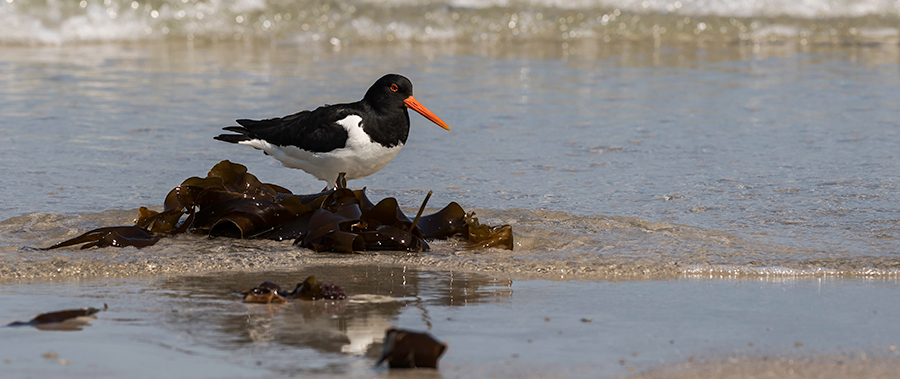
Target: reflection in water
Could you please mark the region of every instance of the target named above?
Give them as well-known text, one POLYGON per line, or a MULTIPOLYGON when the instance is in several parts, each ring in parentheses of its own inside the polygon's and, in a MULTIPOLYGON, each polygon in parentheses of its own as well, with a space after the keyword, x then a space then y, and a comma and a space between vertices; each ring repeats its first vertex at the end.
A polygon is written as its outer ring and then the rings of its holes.
POLYGON ((458 306, 486 302, 508 302, 512 294, 511 281, 486 278, 477 274, 411 270, 405 268, 372 266, 340 267, 319 266, 291 272, 257 273, 234 273, 206 276, 171 278, 161 282, 159 294, 172 299, 175 305, 162 326, 176 333, 193 336, 196 343, 234 352, 248 359, 257 359, 256 363, 276 372, 296 372, 298 365, 290 362, 301 357, 319 361, 322 366, 303 364, 302 369, 314 371, 346 372, 347 355, 369 365, 378 358, 385 333, 407 308, 409 314, 418 315, 425 325, 431 326, 429 308, 444 306, 458 306), (315 275, 322 280, 335 283, 344 288, 350 298, 339 301, 295 301, 285 304, 253 304, 241 302, 240 292, 252 288, 266 279, 289 286, 301 281, 309 275, 315 275))
POLYGON ((17 321, 6 325, 9 327, 32 326, 39 330, 54 331, 79 331, 83 329, 83 326, 90 325, 90 321, 96 319, 96 314, 101 310, 94 308, 83 308, 79 309, 73 309, 40 314, 27 322, 17 321))
POLYGON ((55 323, 36 324, 32 325, 37 329, 47 331, 81 331, 85 326, 89 326, 92 320, 94 320, 98 317, 95 315, 88 316, 84 316, 72 318, 64 321, 55 323))

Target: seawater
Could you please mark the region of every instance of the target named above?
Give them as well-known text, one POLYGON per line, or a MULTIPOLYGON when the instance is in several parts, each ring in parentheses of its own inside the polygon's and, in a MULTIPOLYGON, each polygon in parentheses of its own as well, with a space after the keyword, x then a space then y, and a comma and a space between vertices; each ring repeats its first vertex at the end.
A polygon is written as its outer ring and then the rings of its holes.
POLYGON ((435 208, 454 200, 489 223, 512 223, 518 243, 516 251, 467 252, 454 243, 435 242, 431 254, 367 256, 359 260, 493 271, 558 278, 605 278, 650 275, 896 275, 900 133, 900 52, 888 21, 898 18, 895 3, 824 3, 809 15, 787 3, 745 2, 733 12, 690 2, 671 3, 591 2, 565 7, 547 3, 504 2, 487 6, 458 2, 315 3, 303 8, 275 2, 90 2, 36 5, 16 0, 0 5, 0 19, 18 27, 0 31, 0 116, 0 220, 1 276, 104 275, 282 267, 318 256, 285 243, 178 238, 147 249, 40 252, 26 247, 43 247, 96 227, 129 224, 139 206, 160 205, 166 193, 190 176, 203 176, 220 159, 241 163, 264 181, 313 194, 322 184, 301 171, 287 169, 255 150, 211 140, 235 119, 277 117, 323 104, 358 100, 373 81, 389 71, 412 78, 417 99, 452 126, 449 134, 414 114, 410 141, 398 157, 377 175, 350 183, 378 199, 392 195, 410 210, 416 208, 430 189, 435 208), (714 21, 734 25, 787 25, 795 31, 758 39, 726 28, 713 38, 706 33, 714 21), (696 30, 698 18, 709 17, 699 33, 649 32, 642 20, 658 18, 696 30), (606 14, 626 26, 621 33, 599 26, 606 14), (835 25, 854 25, 855 32, 835 27, 828 39, 816 34, 835 25), (136 32, 121 32, 134 21, 147 26, 136 32), (888 19, 876 34, 869 19, 888 19), (558 34, 577 25, 584 35, 558 34), (539 33, 550 21, 555 32, 539 33))
POLYGON ((86 0, 72 2, 7 0, 0 4, 0 19, 5 27, 0 33, 0 41, 7 43, 34 44, 62 44, 85 41, 194 40, 230 41, 255 40, 305 42, 323 42, 338 47, 350 44, 378 42, 436 42, 457 41, 480 42, 518 42, 538 40, 564 42, 589 40, 602 42, 646 40, 657 42, 712 41, 744 41, 758 43, 793 41, 801 44, 888 41, 897 42, 900 8, 895 1, 813 0, 799 2, 787 0, 744 0, 722 1, 688 0, 420 0, 342 1, 320 0, 305 1, 261 0, 86 0))
POLYGON ((380 355, 384 331, 393 326, 430 332, 451 348, 441 359, 439 376, 451 378, 619 378, 640 371, 641 377, 668 378, 671 372, 703 373, 713 371, 704 365, 763 374, 781 366, 804 378, 821 377, 824 372, 847 373, 841 377, 892 378, 898 370, 896 344, 900 304, 886 299, 896 298, 897 281, 866 278, 801 280, 790 278, 749 278, 741 280, 595 281, 512 281, 471 273, 359 265, 351 266, 305 266, 296 271, 226 273, 69 281, 5 283, 0 321, 26 320, 51 307, 109 306, 74 332, 44 331, 30 327, 0 328, 5 344, 0 350, 6 376, 28 376, 38 371, 48 378, 191 377, 267 378, 302 377, 383 378, 432 376, 426 370, 399 371, 372 367, 380 355), (267 279, 289 287, 310 273, 338 280, 351 299, 342 301, 301 301, 285 304, 241 304, 240 293, 267 279))

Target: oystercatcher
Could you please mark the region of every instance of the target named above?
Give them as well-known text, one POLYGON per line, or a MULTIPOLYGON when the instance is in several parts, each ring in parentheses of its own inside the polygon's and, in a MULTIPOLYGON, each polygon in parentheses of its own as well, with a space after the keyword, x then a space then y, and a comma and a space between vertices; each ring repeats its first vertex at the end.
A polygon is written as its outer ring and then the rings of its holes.
POLYGON ((286 167, 300 169, 327 183, 326 188, 334 183, 340 173, 345 173, 345 179, 350 180, 366 177, 380 170, 397 155, 407 140, 410 126, 408 109, 412 109, 444 129, 449 130, 449 126, 415 99, 411 81, 402 75, 388 74, 376 81, 368 90, 363 99, 357 102, 323 106, 311 111, 307 110, 279 118, 260 120, 239 119, 235 121, 241 126, 230 126, 222 129, 240 134, 222 134, 213 138, 222 141, 251 146, 278 160, 286 167))

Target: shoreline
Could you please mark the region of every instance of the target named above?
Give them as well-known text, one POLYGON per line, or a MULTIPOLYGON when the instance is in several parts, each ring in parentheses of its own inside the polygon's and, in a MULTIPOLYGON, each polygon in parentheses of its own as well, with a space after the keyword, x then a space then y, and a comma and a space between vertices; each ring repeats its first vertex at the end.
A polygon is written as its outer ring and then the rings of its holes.
POLYGON ((380 251, 349 254, 316 252, 294 246, 288 241, 211 238, 194 235, 185 235, 163 239, 157 246, 138 249, 133 247, 90 249, 65 248, 45 251, 28 247, 12 247, 0 249, 0 284, 27 281, 81 280, 182 275, 201 275, 219 272, 236 273, 255 273, 275 271, 290 271, 302 266, 355 266, 378 265, 389 267, 411 267, 419 270, 456 271, 507 277, 518 280, 587 281, 723 280, 744 281, 771 281, 860 279, 886 281, 900 281, 900 270, 889 268, 860 267, 861 262, 844 262, 843 266, 831 267, 809 264, 742 265, 706 264, 668 259, 649 259, 619 258, 598 256, 589 261, 557 259, 550 261, 541 258, 541 254, 552 254, 552 250, 515 250, 489 249, 467 250, 463 241, 432 241, 432 250, 428 252, 380 251))

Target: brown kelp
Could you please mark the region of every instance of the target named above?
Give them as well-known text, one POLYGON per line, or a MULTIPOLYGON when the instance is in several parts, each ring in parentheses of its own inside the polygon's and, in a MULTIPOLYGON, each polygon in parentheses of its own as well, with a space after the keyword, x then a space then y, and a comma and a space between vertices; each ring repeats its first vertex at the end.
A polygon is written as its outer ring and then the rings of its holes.
POLYGON ((121 226, 117 227, 105 227, 92 230, 72 239, 60 242, 43 250, 48 250, 72 245, 83 244, 81 248, 84 249, 92 247, 107 247, 111 246, 118 247, 134 246, 139 248, 149 246, 155 244, 161 238, 156 234, 151 232, 144 228, 137 226, 121 226))
MULTIPOLYGON (((18 321, 7 324, 8 327, 25 326, 32 326, 38 329, 45 330, 68 331, 76 331, 81 330, 83 326, 88 324, 89 320, 95 318, 97 313, 101 311, 100 309, 89 307, 66 310, 40 314, 27 322, 18 321)), ((109 309, 105 303, 103 310, 109 309)))
POLYGON ((289 294, 287 291, 283 291, 279 285, 271 281, 265 281, 253 289, 243 292, 243 301, 247 303, 287 303, 289 294))
POLYGON ((332 283, 324 283, 316 279, 314 275, 310 275, 303 282, 298 284, 293 291, 288 291, 282 290, 280 286, 274 282, 270 281, 266 281, 254 288, 243 293, 243 301, 249 303, 286 303, 289 299, 314 300, 343 300, 347 297, 344 291, 338 286, 332 283))
POLYGON ((349 253, 368 250, 428 251, 427 240, 460 236, 468 242, 467 248, 498 247, 512 249, 513 243, 511 227, 507 225, 493 227, 479 224, 473 214, 467 214, 455 201, 431 215, 421 215, 424 203, 414 221, 406 216, 395 198, 386 198, 374 204, 366 195, 365 188, 358 190, 346 189, 345 181, 338 177, 336 188, 312 195, 296 195, 286 188, 270 183, 262 183, 242 165, 225 160, 215 165, 204 178, 190 177, 167 194, 162 213, 141 206, 135 225, 99 228, 49 247, 44 250, 82 244, 82 248, 115 246, 119 247, 132 246, 140 248, 152 245, 164 237, 189 232, 216 237, 249 238, 263 238, 275 240, 293 240, 295 245, 315 250, 349 253))
POLYGON ((338 286, 332 283, 325 283, 317 280, 314 275, 311 275, 303 282, 297 285, 291 294, 291 298, 296 298, 304 300, 317 300, 321 299, 330 300, 343 300, 347 297, 344 291, 338 286))
POLYGON ((381 356, 375 365, 379 365, 383 362, 387 362, 391 369, 406 368, 432 368, 437 369, 439 357, 446 351, 447 344, 439 341, 427 333, 422 333, 399 329, 389 329, 386 333, 383 344, 383 351, 381 356))

